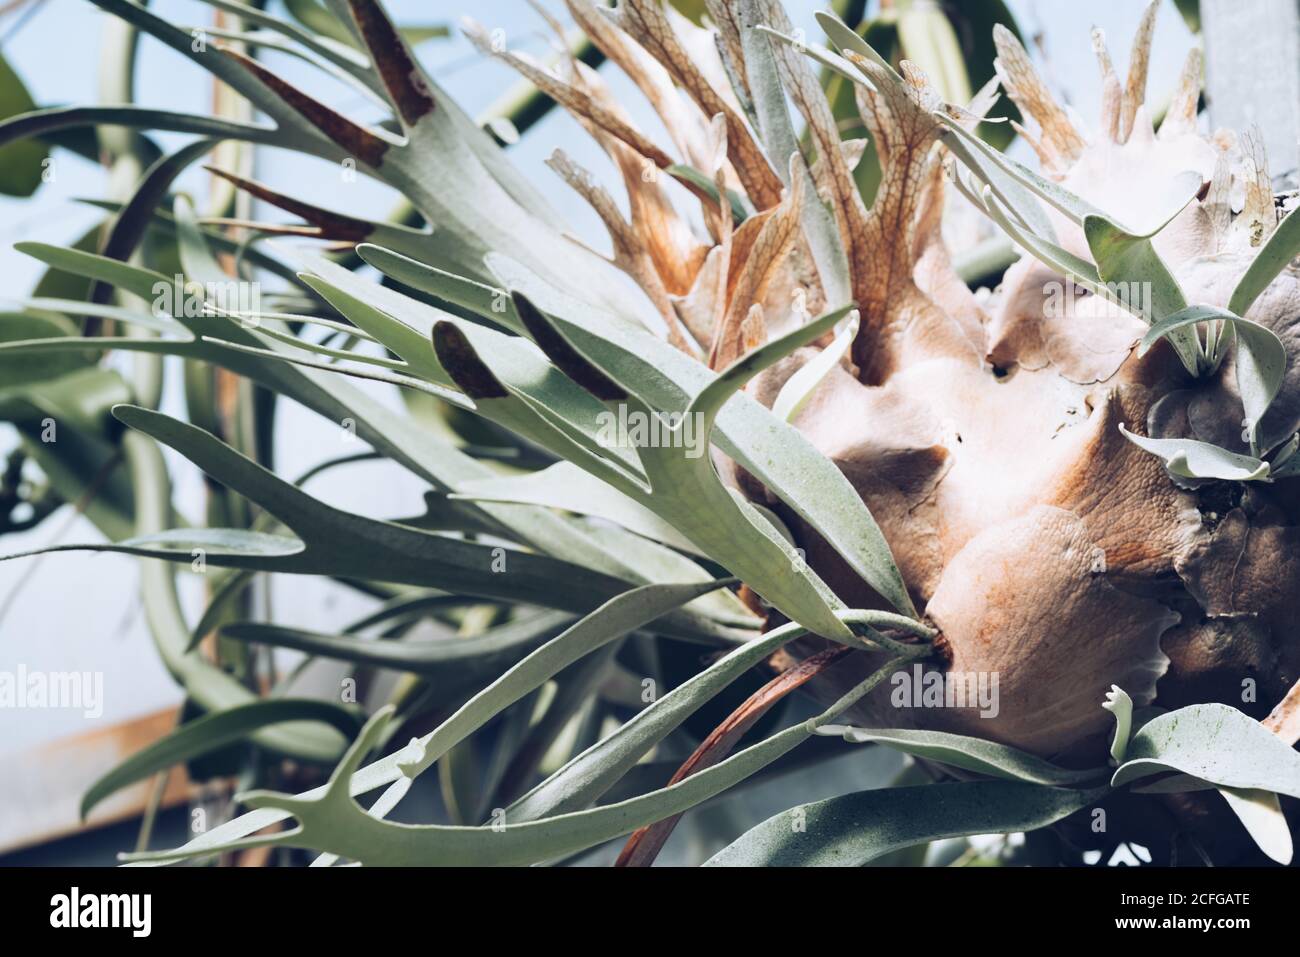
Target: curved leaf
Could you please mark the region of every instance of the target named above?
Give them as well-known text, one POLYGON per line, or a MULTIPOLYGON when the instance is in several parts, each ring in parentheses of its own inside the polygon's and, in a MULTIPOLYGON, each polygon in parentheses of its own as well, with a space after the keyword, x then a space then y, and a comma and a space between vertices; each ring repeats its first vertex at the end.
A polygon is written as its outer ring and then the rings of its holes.
MULTIPOLYGON (((579 810, 601 796, 657 744, 740 675, 806 632, 798 623, 788 622, 742 645, 652 703, 609 736, 577 756, 509 807, 508 814, 528 820, 579 810)), ((911 627, 920 638, 925 628, 902 616, 872 611, 843 612, 845 620, 865 625, 911 627)))
POLYGON ((935 731, 903 729, 875 729, 854 727, 828 726, 820 729, 819 734, 841 736, 850 743, 879 743, 911 755, 1000 778, 1038 784, 1059 786, 1075 784, 1104 777, 1107 772, 1104 768, 1077 770, 1063 768, 1015 748, 979 738, 935 731))
POLYGON ((445 674, 458 683, 499 672, 502 667, 514 663, 535 647, 552 638, 574 620, 570 614, 545 612, 496 627, 477 637, 422 641, 389 641, 341 635, 331 635, 274 625, 250 622, 236 622, 221 627, 221 635, 232 640, 300 650, 312 655, 425 675, 445 674))
POLYGON ((1274 278, 1300 254, 1300 219, 1294 208, 1276 227, 1257 254, 1237 284, 1229 300, 1228 309, 1238 316, 1244 316, 1258 297, 1272 282, 1274 278))
MULTIPOLYGON (((1139 355, 1145 353, 1155 341, 1204 322, 1220 321, 1235 335, 1238 346, 1235 367, 1236 378, 1246 416, 1245 423, 1247 435, 1253 449, 1259 446, 1256 435, 1257 426, 1280 391, 1286 371, 1288 358, 1286 349, 1280 338, 1271 329, 1226 310, 1204 305, 1192 305, 1156 322, 1144 337, 1139 347, 1139 355)), ((1217 364, 1217 355, 1210 357, 1212 364, 1217 364)))
POLYGON ((45 136, 63 130, 94 126, 122 126, 127 128, 184 133, 290 148, 333 158, 332 151, 309 148, 306 142, 275 128, 194 114, 132 106, 103 106, 99 107, 58 107, 27 112, 0 122, 0 148, 33 137, 45 136))
POLYGON ((982 781, 871 790, 804 805, 773 816, 745 834, 706 862, 710 866, 861 866, 886 853, 922 842, 981 834, 1027 831, 1050 825, 1091 804, 1105 793, 1105 788, 1085 791, 1059 789, 1018 782, 982 781))
POLYGON ((1116 787, 1162 772, 1177 771, 1223 787, 1264 790, 1300 798, 1300 755, 1264 726, 1239 710, 1223 704, 1212 703, 1186 707, 1157 716, 1148 722, 1132 737, 1125 762, 1114 772, 1111 784, 1116 787))
MULTIPOLYGON (((204 339, 186 345, 155 340, 113 340, 113 347, 179 354, 222 365, 302 404, 337 424, 350 419, 355 423, 357 437, 433 485, 435 489, 450 490, 464 480, 490 477, 498 473, 417 424, 412 418, 395 413, 385 404, 333 377, 328 383, 321 378, 329 373, 307 370, 221 347, 223 343, 256 346, 265 343, 236 321, 222 321, 220 317, 204 317, 202 321, 187 320, 204 339)), ((606 555, 568 521, 543 509, 522 506, 486 504, 476 507, 466 503, 465 507, 481 514, 483 521, 544 553, 598 567, 606 555)), ((33 243, 20 243, 16 247, 42 261, 75 274, 103 280, 151 300, 159 283, 170 289, 171 280, 160 274, 86 252, 33 243)), ((338 267, 330 278, 360 296, 392 295, 399 301, 414 302, 338 267)), ((26 349, 27 342, 11 348, 26 349)))
MULTIPOLYGON (((0 395, 4 395, 20 387, 27 386, 77 370, 94 361, 95 353, 89 349, 54 352, 36 356, 24 355, 7 356, 0 350, 0 395)), ((51 313, 29 312, 0 312, 0 344, 30 340, 72 337, 78 332, 74 325, 59 315, 51 313)))
POLYGON ((1268 479, 1270 472, 1270 464, 1254 457, 1234 453, 1211 444, 1189 439, 1154 439, 1135 435, 1127 430, 1121 422, 1120 431, 1133 443, 1164 460, 1166 468, 1175 476, 1190 479, 1216 479, 1226 481, 1251 481, 1268 479))
POLYGON ((562 461, 536 472, 491 478, 465 483, 453 499, 459 500, 507 502, 545 506, 598 517, 688 553, 699 554, 699 550, 674 527, 625 494, 571 463, 562 461))
MULTIPOLYGON (((178 850, 126 856, 131 860, 163 862, 242 847, 283 845, 307 847, 363 863, 384 866, 448 866, 471 860, 482 867, 540 863, 588 848, 693 807, 753 775, 806 741, 816 728, 839 716, 888 675, 905 658, 896 658, 861 682, 820 715, 777 733, 677 783, 625 801, 575 813, 520 823, 498 818, 490 828, 392 824, 369 815, 350 796, 361 760, 382 738, 394 711, 390 705, 375 716, 351 747, 325 787, 313 793, 295 796, 266 792, 245 794, 242 801, 256 810, 296 818, 299 826, 276 834, 196 847, 198 840, 178 850)), ((430 765, 428 739, 411 743, 397 756, 398 769, 408 777, 430 765)), ((433 734, 452 725, 454 718, 433 734)))
MULTIPOLYGON (((1144 234, 1131 232, 1104 215, 1087 215, 1083 221, 1084 233, 1101 279, 1105 283, 1123 283, 1142 291, 1135 305, 1133 296, 1121 296, 1117 301, 1143 321, 1154 324, 1187 308, 1186 299, 1176 279, 1155 249, 1149 237, 1160 229, 1164 222, 1144 234)), ((1202 375, 1206 364, 1199 341, 1192 329, 1180 328, 1169 333, 1170 342, 1191 375, 1202 375)), ((1200 184, 1199 174, 1192 174, 1196 181, 1177 211, 1193 199, 1200 184)))
MULTIPOLYGON (((14 142, 0 147, 0 193, 21 197, 31 196, 42 183, 48 151, 46 143, 33 139, 23 142, 14 142)), ((35 110, 36 106, 22 81, 4 57, 0 54, 0 121, 35 110)))
POLYGON ((1273 860, 1285 866, 1290 864, 1293 856, 1293 841, 1287 820, 1281 808, 1276 794, 1267 791, 1227 788, 1220 788, 1219 792, 1260 849, 1273 860))
POLYGON ((793 421, 820 384, 836 365, 843 359, 857 334, 859 323, 859 318, 856 311, 835 338, 833 342, 797 370, 782 386, 772 406, 772 413, 786 422, 793 421))
MULTIPOLYGON (((121 208, 114 218, 104 245, 100 252, 105 256, 125 261, 129 259, 145 235, 153 219, 155 210, 165 197, 175 180, 194 162, 212 150, 220 141, 206 138, 196 141, 158 160, 145 172, 128 203, 121 208)), ((96 303, 109 302, 111 285, 100 280, 92 287, 91 300, 96 303)))
POLYGON ((419 757, 401 765, 403 772, 412 777, 429 766, 448 750, 508 706, 539 687, 574 662, 627 633, 647 625, 698 597, 731 583, 723 580, 704 583, 646 585, 619 594, 525 658, 468 702, 429 736, 419 757))
POLYGON ((1117 766, 1124 761, 1133 724, 1133 707, 1131 697, 1116 685, 1112 685, 1101 707, 1111 712, 1115 718, 1116 725, 1110 749, 1112 761, 1117 766))
MULTIPOLYGON (((769 411, 743 393, 733 397, 718 414, 714 440, 827 539, 853 570, 900 611, 915 616, 915 609, 883 534, 846 477, 796 430, 775 418, 769 411)), ((716 378, 709 370, 667 343, 624 323, 610 323, 608 316, 561 293, 522 264, 492 254, 487 260, 506 286, 528 295, 577 351, 617 383, 653 408, 680 412, 716 378)))

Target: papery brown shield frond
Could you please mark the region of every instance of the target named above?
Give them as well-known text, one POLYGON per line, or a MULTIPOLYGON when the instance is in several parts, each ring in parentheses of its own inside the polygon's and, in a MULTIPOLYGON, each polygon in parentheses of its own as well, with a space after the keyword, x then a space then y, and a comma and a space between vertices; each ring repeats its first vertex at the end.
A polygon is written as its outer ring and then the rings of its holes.
POLYGON ((1262 723, 1289 744, 1294 746, 1300 739, 1300 682, 1297 682, 1262 723))
POLYGON ((957 355, 965 348, 979 362, 985 355, 985 328, 989 319, 973 291, 956 271, 942 230, 947 188, 947 178, 942 163, 932 162, 925 173, 926 179, 922 190, 914 238, 913 279, 917 287, 949 321, 942 327, 946 337, 951 340, 945 351, 957 355))
POLYGON ((1246 232, 1250 247, 1258 247, 1271 235, 1277 224, 1277 211, 1273 199, 1272 187, 1263 137, 1256 126, 1241 133, 1239 140, 1244 162, 1245 198, 1242 211, 1234 222, 1234 228, 1246 232))
MULTIPOLYGON (((726 177, 722 168, 725 162, 725 127, 717 116, 714 125, 716 137, 713 165, 717 195, 716 208, 711 214, 707 195, 700 198, 717 244, 708 253, 687 294, 674 299, 674 305, 684 324, 698 343, 711 343, 724 320, 733 275, 732 262, 736 232, 732 216, 732 208, 726 193, 726 177)), ((750 218, 759 221, 771 215, 771 210, 750 218)))
POLYGON ((728 73, 733 79, 733 83, 738 86, 737 95, 748 101, 752 100, 743 48, 742 31, 745 27, 741 24, 740 11, 741 4, 735 0, 704 0, 710 20, 718 32, 718 49, 728 73))
MULTIPOLYGON (((812 169, 819 194, 828 199, 839 230, 841 242, 850 263, 864 262, 873 252, 867 247, 866 209, 849 163, 843 152, 840 131, 826 96, 806 57, 787 44, 769 41, 783 87, 807 125, 808 135, 816 151, 817 160, 812 169)), ((794 27, 778 0, 754 0, 753 9, 758 21, 785 35, 793 33, 794 27)))
POLYGON ((903 84, 886 75, 879 65, 849 51, 845 54, 873 83, 874 89, 859 83, 855 88, 860 111, 876 145, 882 171, 881 187, 867 217, 859 255, 850 261, 854 297, 862 311, 862 323, 852 349, 852 358, 864 383, 883 382, 899 364, 904 345, 899 339, 922 317, 932 316, 936 307, 921 293, 914 280, 916 224, 924 195, 929 164, 938 162, 933 150, 937 134, 937 122, 932 112, 940 104, 922 73, 908 61, 902 61, 903 84))
POLYGON ((1169 661, 1160 648, 1160 638, 1180 617, 1158 602, 1122 592, 1096 571, 1095 556, 1102 552, 1074 513, 1040 505, 1015 520, 992 526, 974 538, 949 563, 926 611, 943 631, 953 652, 952 671, 961 674, 998 674, 1000 707, 996 730, 976 712, 952 709, 943 714, 918 714, 918 720, 949 730, 990 736, 1039 753, 1051 753, 1061 740, 1081 742, 1106 730, 1111 717, 1096 706, 1112 684, 1121 684, 1139 705, 1150 703, 1169 661))
POLYGON ((1104 33, 1097 27, 1091 33, 1093 48, 1098 60, 1102 76, 1102 93, 1099 123, 1102 133, 1112 142, 1120 143, 1120 118, 1123 107, 1123 87, 1115 70, 1107 48, 1104 33))
POLYGON ((769 339, 766 324, 765 314, 762 306, 755 304, 741 323, 740 332, 742 354, 748 353, 766 344, 769 339))
MULTIPOLYGON (((654 146, 636 127, 621 104, 610 93, 599 73, 570 55, 548 73, 527 58, 498 48, 480 27, 469 22, 465 29, 479 49, 506 62, 559 101, 602 147, 618 167, 623 178, 631 213, 631 228, 639 237, 639 244, 651 258, 660 283, 669 294, 679 295, 688 291, 708 249, 696 241, 687 223, 677 215, 660 183, 659 169, 672 162, 666 153, 654 146)), ((666 73, 643 52, 639 59, 631 54, 630 44, 606 18, 574 4, 602 39, 603 44, 640 76, 648 89, 661 99, 677 98, 666 73), (661 89, 659 78, 667 88, 661 89)), ((562 41, 562 26, 542 6, 533 6, 562 41)), ((651 283, 651 295, 662 314, 663 296, 651 283)), ((637 259, 626 256, 620 262, 625 268, 637 259)), ((606 211, 600 215, 610 225, 606 211)))
POLYGON ((1202 206, 1213 231, 1216 248, 1220 247, 1231 225, 1232 215, 1230 195, 1232 176, 1229 149, 1222 148, 1217 151, 1215 164, 1202 206))

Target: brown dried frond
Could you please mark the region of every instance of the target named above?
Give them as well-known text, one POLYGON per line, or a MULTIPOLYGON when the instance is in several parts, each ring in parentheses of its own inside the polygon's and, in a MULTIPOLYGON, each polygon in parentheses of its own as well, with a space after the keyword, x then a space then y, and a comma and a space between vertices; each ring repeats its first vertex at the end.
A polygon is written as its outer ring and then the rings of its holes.
MULTIPOLYGON (((735 231, 731 205, 725 191, 726 183, 723 168, 725 153, 725 127, 719 115, 713 125, 715 150, 713 162, 715 186, 718 198, 715 209, 709 215, 709 204, 703 199, 706 218, 718 243, 708 253, 687 294, 673 301, 679 316, 697 342, 711 343, 725 316, 730 282, 735 231)), ((758 216, 765 217, 771 215, 769 211, 758 216)))
POLYGON ((680 154, 697 168, 705 169, 707 154, 707 118, 695 103, 684 100, 679 94, 668 71, 609 17, 602 14, 593 0, 565 0, 568 10, 592 42, 606 57, 629 77, 647 99, 667 130, 680 154))
POLYGON ((931 162, 936 162, 932 149, 937 136, 937 121, 931 113, 940 103, 922 74, 910 61, 902 61, 903 85, 885 75, 882 67, 848 50, 847 57, 873 81, 874 90, 859 83, 855 90, 860 111, 876 145, 883 172, 877 198, 867 216, 861 253, 850 261, 854 297, 862 313, 862 323, 852 349, 852 358, 865 382, 882 382, 897 363, 894 337, 920 312, 933 308, 913 282, 916 224, 931 162))
MULTIPOLYGON (((709 249, 696 239, 690 226, 677 212, 663 187, 660 170, 651 162, 589 121, 579 117, 579 121, 603 147, 619 169, 623 179, 630 209, 632 226, 653 261, 660 278, 670 294, 681 295, 688 291, 709 249)), ((598 73, 584 64, 576 64, 575 86, 579 86, 612 115, 627 120, 622 107, 612 96, 598 73)))
MULTIPOLYGON (((783 87, 807 124, 808 135, 816 151, 817 159, 813 172, 819 194, 829 200, 839 231, 843 247, 851 263, 871 255, 866 246, 866 209, 849 163, 843 153, 840 132, 828 100, 806 56, 784 43, 772 42, 771 47, 783 87)), ((758 20, 787 35, 793 33, 793 25, 778 0, 757 0, 754 7, 758 20)))
POLYGON ((481 52, 499 59, 508 64, 571 113, 588 120, 662 168, 672 165, 675 160, 629 124, 592 99, 586 92, 559 78, 526 57, 503 49, 497 49, 482 26, 468 20, 464 25, 465 34, 481 52))
POLYGON ((1032 118, 1042 132, 1035 142, 1041 143, 1041 150, 1052 160, 1051 167, 1065 167, 1078 158, 1085 145, 1084 141, 1035 69, 1024 47, 1011 31, 999 23, 994 28, 993 35, 998 54, 994 67, 1008 95, 1026 117, 1032 118))
POLYGON ((1196 129, 1196 119, 1202 81, 1203 61, 1201 50, 1195 47, 1189 51, 1177 85, 1159 132, 1160 139, 1168 139, 1180 135, 1193 133, 1196 129))
POLYGON ((728 72, 740 88, 737 92, 748 100, 752 100, 743 48, 742 31, 744 27, 740 19, 740 4, 732 0, 706 0, 706 9, 710 19, 718 32, 718 49, 728 72))
POLYGON ((673 78, 709 117, 722 113, 727 125, 729 157, 748 196, 758 209, 767 209, 780 202, 782 184, 741 116, 712 85, 687 53, 676 34, 660 0, 622 0, 615 13, 618 24, 665 67, 673 78))
POLYGON ((603 188, 594 183, 589 173, 571 161, 563 151, 557 149, 546 163, 592 206, 604 224, 611 238, 613 249, 613 262, 637 282, 658 310, 667 327, 669 341, 689 354, 694 354, 683 335, 667 291, 639 234, 623 216, 612 196, 603 188))
POLYGON ((1263 137, 1257 127, 1252 127, 1241 135, 1239 142, 1243 160, 1245 183, 1245 199, 1243 209, 1234 223, 1234 228, 1247 230, 1250 247, 1260 246, 1272 233, 1277 224, 1277 218, 1263 137))
POLYGON ((1092 33, 1093 47, 1098 59, 1102 75, 1102 96, 1100 114, 1100 127, 1103 134, 1112 142, 1119 142, 1120 130, 1120 117, 1123 106, 1123 88, 1113 66, 1107 47, 1103 31, 1095 27, 1092 33))
POLYGON ((1144 104, 1146 91, 1151 46, 1159 0, 1151 0, 1144 13, 1134 38, 1127 79, 1125 86, 1120 115, 1119 142, 1127 142, 1133 132, 1137 110, 1144 104))
POLYGON ((1231 154, 1229 148, 1220 148, 1217 154, 1214 169, 1201 208, 1205 213, 1213 231, 1216 251, 1221 248, 1232 221, 1232 214, 1230 198, 1232 177, 1231 164, 1231 154))
POLYGON ((749 220, 741 230, 752 235, 752 246, 746 250, 739 242, 733 243, 731 273, 736 274, 736 263, 743 263, 729 293, 726 315, 715 333, 709 357, 709 366, 714 369, 724 368, 745 352, 743 326, 753 307, 761 305, 769 287, 801 235, 800 221, 804 199, 802 179, 796 177, 782 203, 756 227, 749 227, 749 220))

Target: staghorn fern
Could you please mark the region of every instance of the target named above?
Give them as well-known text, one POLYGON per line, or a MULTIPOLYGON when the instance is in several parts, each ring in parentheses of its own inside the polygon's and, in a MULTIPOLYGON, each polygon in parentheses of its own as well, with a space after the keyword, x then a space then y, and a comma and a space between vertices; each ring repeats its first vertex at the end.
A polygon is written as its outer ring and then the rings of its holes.
POLYGON ((89 123, 195 133, 206 139, 153 164, 117 215, 105 255, 22 243, 24 253, 122 294, 121 304, 31 301, 26 322, 54 312, 109 318, 141 334, 5 336, 0 362, 115 349, 217 365, 341 424, 429 485, 425 515, 381 522, 331 508, 203 429, 152 410, 149 359, 112 400, 132 485, 135 535, 90 548, 222 569, 208 614, 191 628, 164 562, 145 562, 142 586, 160 656, 206 715, 101 780, 83 807, 167 764, 246 736, 276 754, 336 766, 327 784, 296 796, 261 790, 242 796, 249 812, 175 850, 134 855, 163 863, 270 844, 313 849, 320 864, 520 864, 553 861, 630 833, 622 863, 649 864, 681 813, 748 780, 817 734, 883 744, 914 756, 943 781, 845 796, 782 813, 737 839, 714 863, 859 863, 938 838, 1045 828, 1104 801, 1218 788, 1267 855, 1289 861, 1292 843, 1275 794, 1300 797, 1293 619, 1296 442, 1300 405, 1291 359, 1297 227, 1282 219, 1253 141, 1195 133, 1199 61, 1194 53, 1157 137, 1143 105, 1154 5, 1147 12, 1123 86, 1096 36, 1107 92, 1098 132, 1086 136, 1053 100, 1011 32, 995 29, 998 78, 1025 118, 1043 173, 1028 171, 973 134, 995 99, 991 85, 965 104, 945 104, 913 62, 891 65, 834 15, 818 15, 831 48, 806 46, 776 0, 709 0, 701 27, 654 0, 566 0, 570 15, 652 104, 672 142, 659 145, 636 127, 595 70, 573 55, 546 69, 469 22, 466 33, 575 115, 616 164, 630 213, 560 150, 549 166, 593 207, 610 234, 611 259, 569 237, 547 200, 432 80, 377 3, 329 0, 331 35, 213 0, 387 105, 392 122, 363 126, 228 45, 203 43, 128 0, 92 2, 188 57, 247 99, 272 125, 119 106, 43 111, 0 123, 0 143, 89 123), (307 222, 254 229, 342 243, 387 279, 376 285, 336 258, 250 243, 233 251, 291 284, 280 311, 233 308, 219 296, 232 243, 179 197, 168 214, 154 210, 176 176, 222 139, 277 146, 355 169, 398 190, 427 226, 358 220, 222 170, 231 184, 307 222), (196 649, 230 599, 258 572, 333 576, 390 599, 373 619, 335 636, 248 621, 225 625, 222 638, 407 672, 412 681, 356 733, 357 713, 288 698, 266 701, 196 649), (544 776, 535 753, 593 697, 630 634, 695 642, 717 658, 544 776), (475 827, 386 822, 420 773, 451 768, 458 748, 495 720, 521 740, 500 785, 471 796, 475 827), (988 299, 959 280, 941 234, 948 183, 1027 251, 988 299), (767 661, 781 672, 734 709, 669 778, 620 791, 640 762, 734 680, 767 661), (247 528, 173 527, 162 444, 260 510, 247 528), (460 598, 486 601, 500 623, 462 643, 361 640, 355 631, 460 598), (900 707, 889 686, 914 674, 997 676, 996 717, 965 709, 900 707), (851 84, 880 165, 880 187, 868 207, 853 175, 862 146, 844 142, 813 65, 851 84), (152 219, 175 232, 187 286, 127 260, 152 219), (823 700, 824 710, 738 749, 743 733, 798 687, 823 700), (467 416, 538 469, 504 471, 447 432, 467 416), (392 738, 430 696, 447 718, 401 749, 392 738), (394 411, 345 381, 350 376, 395 385, 412 397, 410 414, 394 411), (1244 677, 1260 680, 1264 724, 1229 706, 1244 677), (552 680, 558 689, 530 731, 537 693, 552 680), (177 308, 206 289, 205 309, 177 308), (366 811, 353 798, 385 788, 366 811))

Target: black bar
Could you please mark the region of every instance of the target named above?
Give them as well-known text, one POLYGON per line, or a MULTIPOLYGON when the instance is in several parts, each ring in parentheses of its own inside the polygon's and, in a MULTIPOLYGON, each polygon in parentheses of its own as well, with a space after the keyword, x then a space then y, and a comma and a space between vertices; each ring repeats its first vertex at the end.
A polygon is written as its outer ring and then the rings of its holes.
POLYGON ((629 934, 666 940, 703 920, 716 941, 755 935, 760 942, 784 928, 861 934, 864 945, 881 934, 937 933, 993 943, 1050 928, 1056 941, 1131 938, 1183 940, 1192 935, 1228 942, 1245 933, 1285 934, 1294 924, 1300 885, 1295 869, 1014 868, 864 869, 853 872, 713 869, 598 872, 592 869, 463 869, 454 873, 346 867, 326 870, 176 867, 80 869, 44 868, 0 869, 0 918, 11 933, 61 937, 76 933, 133 943, 138 939, 189 942, 218 934, 226 946, 270 942, 374 943, 452 929, 494 943, 511 931, 540 938, 560 929, 568 937, 589 920, 627 922, 629 934), (127 917, 143 930, 143 910, 127 911, 119 899, 102 911, 129 926, 101 928, 52 927, 52 919, 66 923, 74 886, 82 908, 100 909, 101 895, 149 895, 149 935, 137 937, 127 917))

